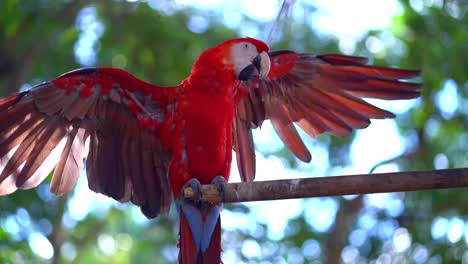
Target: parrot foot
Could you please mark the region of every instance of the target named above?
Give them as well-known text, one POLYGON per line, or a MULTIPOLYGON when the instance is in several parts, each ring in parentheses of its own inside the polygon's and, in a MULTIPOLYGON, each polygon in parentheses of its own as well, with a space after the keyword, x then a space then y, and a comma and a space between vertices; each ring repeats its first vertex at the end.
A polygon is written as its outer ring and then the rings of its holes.
POLYGON ((184 190, 187 188, 191 188, 193 193, 192 197, 185 200, 189 200, 197 204, 201 202, 201 198, 203 194, 201 184, 199 180, 195 178, 191 178, 183 187, 181 192, 182 197, 184 197, 184 190))
POLYGON ((227 182, 225 178, 223 176, 219 175, 214 178, 211 183, 212 184, 216 187, 220 197, 221 201, 221 203, 223 203, 225 199, 225 193, 227 182))

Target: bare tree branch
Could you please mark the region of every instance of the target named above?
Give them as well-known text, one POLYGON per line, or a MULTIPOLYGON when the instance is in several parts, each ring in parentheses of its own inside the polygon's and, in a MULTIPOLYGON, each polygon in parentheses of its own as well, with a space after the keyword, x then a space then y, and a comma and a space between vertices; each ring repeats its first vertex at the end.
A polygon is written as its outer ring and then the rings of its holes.
MULTIPOLYGON (((267 181, 236 183, 228 183, 225 192, 224 203, 231 203, 272 200, 302 198, 376 193, 393 192, 402 192, 435 189, 457 188, 468 187, 468 168, 453 169, 426 171, 369 174, 342 176, 306 178, 298 179, 267 181)), ((203 185, 202 188, 203 195, 202 200, 215 204, 219 203, 221 199, 216 188, 212 185, 203 185)), ((184 198, 191 198, 193 194, 191 188, 184 189, 184 198)))

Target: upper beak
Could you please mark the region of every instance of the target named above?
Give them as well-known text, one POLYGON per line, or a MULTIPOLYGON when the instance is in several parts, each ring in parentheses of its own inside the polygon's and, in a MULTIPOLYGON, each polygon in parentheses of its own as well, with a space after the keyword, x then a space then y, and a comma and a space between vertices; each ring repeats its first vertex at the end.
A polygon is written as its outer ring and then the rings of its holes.
POLYGON ((270 61, 269 56, 267 52, 263 52, 261 53, 255 57, 251 64, 242 70, 239 74, 238 79, 246 81, 247 80, 253 80, 259 78, 265 78, 268 74, 270 70, 270 61))
POLYGON ((253 64, 256 68, 261 78, 265 78, 268 74, 269 73, 271 64, 269 56, 267 52, 263 51, 263 52, 256 56, 253 62, 253 64))

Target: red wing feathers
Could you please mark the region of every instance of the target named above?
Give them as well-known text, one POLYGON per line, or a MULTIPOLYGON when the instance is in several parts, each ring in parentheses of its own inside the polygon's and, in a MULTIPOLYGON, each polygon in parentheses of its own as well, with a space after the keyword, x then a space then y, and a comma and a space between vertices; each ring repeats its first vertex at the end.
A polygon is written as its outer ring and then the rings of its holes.
POLYGON ((242 129, 234 128, 234 135, 235 148, 238 153, 238 166, 240 170, 242 180, 247 181, 253 180, 255 172, 254 148, 251 141, 242 139, 251 136, 251 129, 260 126, 264 120, 270 119, 276 131, 288 149, 305 162, 310 160, 310 154, 300 138, 293 124, 294 122, 309 135, 315 137, 325 132, 340 136, 345 136, 351 133, 353 129, 364 128, 370 124, 370 118, 394 118, 393 114, 368 103, 361 98, 374 98, 390 100, 416 98, 419 94, 420 84, 401 80, 419 76, 419 71, 367 65, 367 58, 333 54, 321 55, 317 56, 305 53, 298 53, 283 50, 270 52, 271 70, 267 79, 247 82, 242 84, 249 94, 241 100, 237 107, 236 123, 246 124, 250 126, 242 129))
POLYGON ((91 189, 123 202, 130 200, 141 207, 142 213, 151 218, 168 211, 171 200, 171 190, 166 174, 171 155, 158 137, 158 128, 163 123, 170 124, 172 117, 164 106, 173 102, 168 99, 172 88, 157 87, 139 80, 123 70, 108 68, 86 68, 67 73, 52 81, 40 84, 27 91, 6 96, 0 98, 0 196, 14 192, 17 188, 26 189, 35 187, 55 168, 50 187, 53 193, 60 195, 70 191, 73 187, 84 166, 85 157, 89 185, 91 189))

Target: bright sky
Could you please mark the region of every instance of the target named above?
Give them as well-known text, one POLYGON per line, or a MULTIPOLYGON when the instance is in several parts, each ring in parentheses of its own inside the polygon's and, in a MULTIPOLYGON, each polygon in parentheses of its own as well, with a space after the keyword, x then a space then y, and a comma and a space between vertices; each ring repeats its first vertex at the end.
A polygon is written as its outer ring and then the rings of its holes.
MULTIPOLYGON (((352 53, 356 42, 369 30, 384 29, 388 27, 393 16, 402 12, 398 2, 394 0, 362 0, 350 1, 328 0, 326 1, 299 1, 292 13, 295 19, 302 19, 305 14, 301 10, 301 5, 314 5, 319 11, 308 20, 321 34, 335 36, 339 41, 342 53, 352 53)), ((250 203, 252 215, 239 214, 223 210, 223 229, 230 230, 237 228, 252 229, 251 217, 262 223, 268 224, 268 237, 273 240, 280 239, 284 234, 285 227, 289 219, 298 215, 304 210, 309 225, 318 232, 325 232, 332 224, 338 205, 334 199, 329 198, 250 203)), ((404 151, 406 143, 398 134, 394 120, 373 121, 369 128, 359 131, 351 146, 351 154, 352 166, 335 170, 336 174, 367 173, 378 162, 397 156, 404 151)), ((188 6, 222 13, 227 26, 237 28, 242 25, 240 34, 255 37, 261 33, 255 25, 242 23, 241 12, 260 22, 270 22, 276 18, 279 8, 279 0, 249 0, 233 1, 211 0, 176 0, 176 5, 163 6, 156 0, 147 0, 150 5, 165 12, 188 6)), ((328 154, 323 146, 309 139, 307 143, 313 155, 311 164, 300 163, 299 170, 286 169, 280 158, 274 157, 265 158, 257 152, 257 180, 263 180, 317 176, 322 176, 327 173, 328 161, 328 154)), ((116 202, 88 190, 85 177, 80 177, 77 191, 70 201, 69 214, 63 223, 70 228, 86 216, 90 210, 97 208, 104 210, 116 202)), ((95 17, 95 9, 87 8, 80 15, 77 25, 83 32, 75 48, 78 61, 84 65, 93 64, 95 57, 92 47, 102 33, 102 27, 95 17)), ((282 143, 267 122, 260 131, 255 131, 255 140, 260 151, 272 151, 282 147, 282 143)), ((397 214, 403 210, 400 197, 389 194, 368 195, 367 202, 370 206, 384 207, 390 203, 389 210, 397 214)), ((52 258, 52 248, 45 237, 40 233, 35 232, 29 238, 30 245, 37 254, 47 259, 52 258)), ((449 80, 437 98, 438 106, 444 105, 448 102, 456 102, 456 90, 449 80)), ((396 113, 404 112, 413 105, 414 101, 394 101, 390 102, 375 102, 380 106, 396 113)), ((437 220, 432 231, 433 237, 443 236, 449 220, 442 218, 437 220)), ((204 31, 206 19, 197 15, 189 23, 188 27, 195 31, 204 31)), ((411 238, 403 228, 394 238, 397 244, 409 245, 411 238)), ((260 249, 255 241, 248 241, 249 245, 243 252, 247 255, 255 256, 260 254, 260 249)), ((99 244, 105 251, 113 242, 112 238, 106 237, 99 240, 99 244)), ((227 250, 224 254, 224 261, 229 264, 236 261, 235 256, 227 250)), ((371 40, 368 49, 378 52, 383 44, 371 40)), ((231 181, 239 181, 237 169, 235 162, 233 162, 231 181)), ((391 164, 380 168, 379 172, 399 170, 397 166, 391 164)), ((147 222, 140 213, 135 210, 134 218, 139 222, 147 222)), ((316 240, 309 240, 307 245, 319 252, 316 240)), ((454 112, 453 107, 445 110, 445 116, 450 117, 454 112)), ((373 221, 371 216, 363 218, 367 226, 373 221)), ((15 226, 10 220, 8 230, 14 230, 15 226)), ((457 240, 456 234, 449 235, 449 239, 457 240)), ((453 227, 458 229, 459 223, 454 220, 453 227)), ((398 228, 390 225, 389 228, 394 231, 398 228)))

